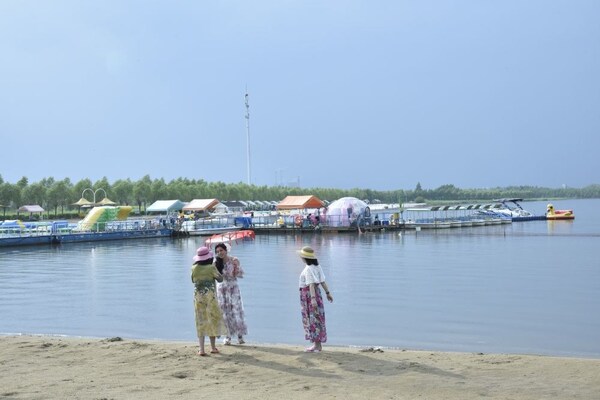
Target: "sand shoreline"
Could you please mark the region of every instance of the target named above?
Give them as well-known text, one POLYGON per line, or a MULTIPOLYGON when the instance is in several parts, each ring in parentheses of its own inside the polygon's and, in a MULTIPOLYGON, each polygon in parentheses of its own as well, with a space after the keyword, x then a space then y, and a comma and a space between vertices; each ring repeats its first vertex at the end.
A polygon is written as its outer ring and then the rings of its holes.
POLYGON ((301 346, 250 344, 242 346, 221 346, 221 354, 202 357, 196 356, 197 344, 192 342, 172 342, 126 339, 97 339, 51 336, 16 336, 0 336, 0 399, 162 399, 169 398, 282 399, 336 398, 345 399, 481 399, 597 399, 600 392, 600 359, 503 354, 460 353, 402 350, 364 351, 358 348, 326 347, 324 352, 317 354, 304 353, 301 346))

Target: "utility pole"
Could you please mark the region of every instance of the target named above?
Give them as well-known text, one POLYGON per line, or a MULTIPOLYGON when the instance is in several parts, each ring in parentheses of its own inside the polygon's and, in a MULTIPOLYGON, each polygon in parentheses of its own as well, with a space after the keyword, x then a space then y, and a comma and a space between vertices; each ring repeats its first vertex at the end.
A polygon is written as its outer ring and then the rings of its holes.
POLYGON ((249 96, 246 87, 245 101, 246 113, 245 115, 246 123, 247 149, 247 184, 250 185, 251 183, 251 168, 250 145, 250 135, 249 122, 250 118, 249 109, 249 96))

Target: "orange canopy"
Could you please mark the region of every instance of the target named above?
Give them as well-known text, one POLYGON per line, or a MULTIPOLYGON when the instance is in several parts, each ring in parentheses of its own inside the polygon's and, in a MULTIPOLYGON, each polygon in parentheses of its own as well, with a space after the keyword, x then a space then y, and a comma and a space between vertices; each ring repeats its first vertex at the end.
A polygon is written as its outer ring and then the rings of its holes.
POLYGON ((319 199, 316 196, 308 195, 306 196, 288 196, 281 201, 276 207, 279 210, 302 209, 309 208, 319 208, 324 207, 324 203, 319 199))
POLYGON ((209 211, 213 209, 220 203, 218 199, 194 199, 183 207, 183 211, 209 211))

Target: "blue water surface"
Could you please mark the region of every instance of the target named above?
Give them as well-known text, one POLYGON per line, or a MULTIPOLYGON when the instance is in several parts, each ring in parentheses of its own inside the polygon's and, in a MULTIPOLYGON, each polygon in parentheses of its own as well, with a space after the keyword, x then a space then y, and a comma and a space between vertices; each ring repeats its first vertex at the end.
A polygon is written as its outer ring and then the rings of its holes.
MULTIPOLYGON (((298 296, 298 275, 304 266, 295 251, 305 244, 315 249, 334 297, 334 303, 326 305, 328 345, 349 346, 373 346, 450 351, 489 352, 600 357, 600 214, 600 200, 568 200, 553 203, 557 209, 572 208, 576 215, 576 221, 534 221, 492 226, 425 231, 337 234, 259 235, 255 241, 234 244, 231 253, 239 257, 247 275, 240 282, 250 332, 247 338, 250 343, 304 344, 298 296)), ((194 237, 181 239, 167 238, 0 249, 0 333, 49 334, 95 337, 120 337, 189 341, 196 341, 193 307, 193 288, 189 275, 192 255, 204 238, 194 237)), ((547 202, 522 203, 529 210, 543 215, 547 202)))

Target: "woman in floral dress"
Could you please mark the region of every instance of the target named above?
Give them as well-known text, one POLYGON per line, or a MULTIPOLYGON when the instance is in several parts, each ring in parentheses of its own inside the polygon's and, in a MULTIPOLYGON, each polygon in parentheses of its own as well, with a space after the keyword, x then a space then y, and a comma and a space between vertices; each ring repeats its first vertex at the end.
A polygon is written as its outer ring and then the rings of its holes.
POLYGON ((241 266, 238 258, 229 255, 227 246, 223 243, 220 243, 215 246, 215 250, 217 257, 215 261, 216 268, 223 276, 223 282, 217 284, 217 298, 223 314, 224 320, 228 333, 223 342, 226 346, 231 344, 231 337, 237 336, 239 345, 245 343, 243 336, 247 334, 247 327, 245 321, 243 304, 241 294, 237 280, 239 278, 243 278, 244 272, 241 266))
POLYGON ((199 348, 198 355, 202 356, 206 356, 205 347, 205 336, 209 336, 211 348, 211 353, 215 354, 220 353, 216 346, 216 337, 225 334, 226 330, 223 320, 222 314, 217 299, 215 291, 215 280, 222 281, 223 278, 213 264, 213 253, 206 247, 201 247, 196 250, 196 254, 193 258, 193 264, 191 270, 191 279, 195 286, 194 301, 196 328, 199 341, 199 348))
POLYGON ((304 350, 307 352, 318 352, 322 351, 322 343, 327 341, 326 325, 323 300, 322 299, 320 287, 324 289, 327 298, 329 302, 333 302, 333 298, 325 281, 325 276, 312 247, 305 246, 299 252, 300 257, 304 260, 305 267, 300 275, 299 282, 302 319, 305 333, 305 338, 314 344, 304 350))

